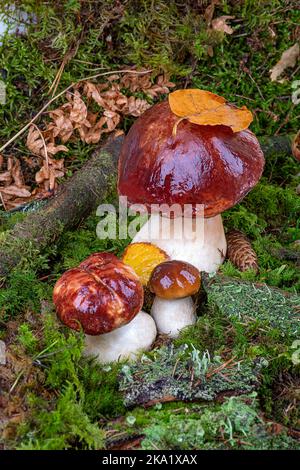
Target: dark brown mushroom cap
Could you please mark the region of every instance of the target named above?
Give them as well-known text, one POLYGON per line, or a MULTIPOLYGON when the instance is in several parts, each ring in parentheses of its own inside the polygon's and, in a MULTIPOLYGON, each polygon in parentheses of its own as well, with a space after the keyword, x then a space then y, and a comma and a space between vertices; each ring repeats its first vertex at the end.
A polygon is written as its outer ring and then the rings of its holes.
POLYGON ((143 304, 143 288, 138 277, 130 266, 126 265, 114 255, 109 253, 97 253, 92 255, 78 266, 65 272, 55 284, 53 295, 53 300, 56 307, 58 316, 63 323, 75 330, 81 330, 90 335, 97 335, 109 332, 130 322, 141 309, 143 304))
POLYGON ((172 135, 174 125, 179 118, 171 112, 168 102, 163 102, 155 105, 144 113, 132 126, 122 146, 119 162, 118 190, 120 195, 127 196, 129 204, 144 204, 149 211, 151 204, 178 204, 182 207, 186 204, 193 204, 193 214, 197 215, 195 204, 204 204, 204 217, 212 217, 235 205, 245 196, 258 181, 263 171, 264 157, 258 141, 254 134, 248 129, 235 133, 227 126, 201 126, 184 120, 178 124, 176 136, 172 135))
POLYGON ((151 275, 149 282, 149 289, 159 297, 166 299, 176 299, 194 295, 200 288, 201 280, 200 273, 197 268, 190 264, 189 263, 177 260, 171 260, 162 263, 156 266, 151 275))

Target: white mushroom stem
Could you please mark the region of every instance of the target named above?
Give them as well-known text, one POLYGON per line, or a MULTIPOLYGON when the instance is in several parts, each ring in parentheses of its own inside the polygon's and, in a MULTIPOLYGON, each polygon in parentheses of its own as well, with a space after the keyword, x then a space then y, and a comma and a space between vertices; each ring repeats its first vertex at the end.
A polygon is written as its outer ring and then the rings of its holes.
POLYGON ((151 314, 156 324, 159 333, 164 334, 172 338, 176 338, 182 329, 190 325, 192 325, 196 322, 195 305, 191 297, 187 297, 173 300, 163 299, 156 296, 152 305, 151 314))
MULTIPOLYGON (((221 215, 209 218, 202 218, 198 217, 194 219, 179 217, 172 219, 155 214, 148 220, 134 238, 131 242, 150 242, 156 245, 165 251, 171 257, 169 258, 187 262, 197 267, 199 271, 211 272, 215 272, 223 262, 226 254, 227 245, 221 215)), ((196 320, 194 304, 190 297, 182 299, 170 300, 160 299, 156 296, 152 308, 151 313, 156 323, 159 332, 167 334, 172 337, 178 335, 178 331, 184 327, 193 324, 196 320)))
POLYGON ((163 217, 158 214, 153 214, 133 239, 131 243, 140 242, 150 242, 156 245, 165 251, 171 258, 187 262, 197 267, 199 271, 215 272, 225 259, 227 245, 221 215, 209 218, 204 218, 198 217, 193 219, 189 218, 178 217, 173 219, 167 217, 163 217))
POLYGON ((98 362, 102 364, 127 359, 135 360, 140 352, 149 350, 155 340, 157 333, 155 322, 150 315, 142 311, 140 311, 131 322, 109 333, 94 336, 86 335, 85 338, 85 347, 84 354, 95 356, 98 362))

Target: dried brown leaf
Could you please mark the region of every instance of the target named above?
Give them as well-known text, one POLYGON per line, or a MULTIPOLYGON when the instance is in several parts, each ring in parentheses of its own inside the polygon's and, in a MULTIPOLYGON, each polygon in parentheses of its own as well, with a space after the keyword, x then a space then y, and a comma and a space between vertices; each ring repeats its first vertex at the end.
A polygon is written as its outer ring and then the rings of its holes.
POLYGON ((104 102, 102 96, 101 98, 101 93, 98 86, 90 82, 86 82, 84 86, 84 93, 87 97, 88 98, 93 99, 99 106, 104 107, 104 102))
POLYGON ((300 48, 298 43, 295 43, 294 45, 285 51, 283 53, 280 59, 277 63, 270 71, 270 77, 271 81, 279 81, 278 79, 287 68, 295 66, 300 54, 300 48))
POLYGON ((212 20, 214 14, 215 6, 216 5, 220 4, 220 1, 218 0, 212 0, 211 4, 206 7, 204 14, 204 18, 208 24, 210 24, 212 20))
POLYGON ((56 145, 52 143, 48 143, 50 144, 47 144, 47 152, 52 155, 54 155, 59 152, 63 151, 64 152, 68 152, 68 148, 66 146, 62 145, 56 145))
POLYGON ((116 74, 113 75, 109 76, 108 75, 107 79, 109 82, 113 82, 118 80, 120 79, 120 75, 116 74))
POLYGON ((45 132, 46 136, 49 140, 53 140, 58 137, 64 144, 68 141, 74 132, 74 128, 71 120, 69 116, 69 112, 71 112, 72 107, 67 107, 69 108, 61 109, 59 108, 50 113, 53 120, 48 126, 45 132))
POLYGON ((31 196, 31 192, 27 189, 25 187, 21 188, 15 185, 11 185, 4 188, 0 188, 1 193, 12 196, 19 197, 23 197, 27 198, 31 196))
POLYGON ((0 182, 2 183, 6 183, 8 185, 12 182, 12 178, 11 171, 6 171, 0 174, 0 182))
POLYGON ((29 150, 36 155, 46 156, 44 154, 44 143, 42 138, 41 137, 40 133, 35 127, 31 126, 28 133, 26 144, 29 150))
POLYGON ((87 116, 87 108, 84 102, 81 97, 80 93, 76 90, 74 94, 72 105, 73 103, 73 106, 69 117, 71 121, 76 123, 80 123, 86 120, 87 116))
POLYGON ((15 185, 21 188, 25 186, 25 184, 20 162, 17 158, 16 160, 15 158, 13 166, 11 170, 11 174, 14 181, 15 185))
POLYGON ((10 188, 7 194, 11 194, 11 187, 25 188, 24 178, 22 173, 20 160, 13 157, 8 157, 7 166, 7 170, 0 174, 0 182, 5 184, 5 188, 9 187, 10 188))
POLYGON ((40 170, 36 173, 35 178, 36 182, 40 185, 43 185, 43 189, 52 191, 56 186, 56 178, 63 177, 64 175, 64 159, 54 160, 56 159, 49 158, 48 163, 44 162, 44 163, 40 170))
POLYGON ((135 117, 142 115, 145 111, 151 107, 151 105, 145 100, 131 96, 128 100, 127 109, 123 111, 125 113, 123 114, 131 115, 135 117))
POLYGON ((14 163, 14 157, 10 156, 9 158, 8 156, 7 165, 7 170, 10 171, 12 170, 14 163))
POLYGON ((107 118, 102 116, 99 121, 95 123, 92 127, 88 128, 84 126, 83 126, 79 129, 79 133, 82 140, 88 144, 93 144, 98 143, 100 139, 103 132, 104 132, 103 128, 107 121, 107 118))
POLYGON ((47 166, 42 166, 42 168, 36 173, 35 178, 36 182, 39 184, 43 183, 44 181, 49 179, 49 168, 45 167, 47 166))
POLYGON ((121 85, 125 88, 127 88, 132 92, 141 91, 146 89, 151 88, 152 84, 150 78, 150 73, 145 74, 141 75, 137 75, 129 73, 125 74, 124 74, 120 81, 121 85))
POLYGON ((22 197, 18 197, 16 198, 7 200, 4 198, 7 211, 8 210, 10 210, 20 206, 27 203, 31 200, 31 196, 30 198, 26 197, 20 198, 22 197))
POLYGON ((234 31, 233 30, 227 23, 228 20, 236 18, 234 16, 225 15, 212 20, 211 25, 211 26, 213 30, 224 32, 223 33, 231 35, 234 31))

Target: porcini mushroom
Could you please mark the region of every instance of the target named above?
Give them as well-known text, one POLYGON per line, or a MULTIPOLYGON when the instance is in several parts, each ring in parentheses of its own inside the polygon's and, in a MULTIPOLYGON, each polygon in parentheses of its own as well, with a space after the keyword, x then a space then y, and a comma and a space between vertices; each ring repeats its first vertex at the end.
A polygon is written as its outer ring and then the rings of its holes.
POLYGON ((197 293, 200 288, 201 279, 198 269, 192 265, 188 263, 176 260, 171 260, 159 264, 153 271, 149 281, 149 287, 152 292, 156 294, 151 310, 151 313, 156 323, 158 331, 171 337, 177 337, 182 328, 194 324, 196 320, 195 305, 191 296, 197 293))
POLYGON ((171 259, 177 259, 191 263, 201 271, 214 272, 222 262, 226 253, 226 243, 223 226, 220 214, 240 201, 258 181, 263 171, 264 161, 263 153, 256 137, 249 129, 234 133, 230 128, 222 125, 214 126, 197 125, 185 120, 178 125, 176 135, 172 133, 178 118, 172 113, 168 101, 154 105, 136 120, 126 137, 120 153, 118 184, 119 195, 126 196, 130 205, 143 204, 152 215, 134 238, 133 242, 147 241, 155 244, 167 252, 171 259), (163 214, 164 210, 158 206, 164 205, 170 208, 175 204, 187 212, 179 217, 175 217, 171 220, 171 237, 164 237, 164 218, 161 214, 171 217, 175 214, 163 214), (182 226, 182 217, 188 220, 188 215, 193 218, 200 216, 203 222, 203 231, 200 229, 200 238, 196 237, 195 223, 187 223, 182 237, 177 240, 172 235, 179 233, 182 226), (204 212, 199 213, 198 205, 202 205, 204 212), (152 214, 157 209, 158 213, 152 214))
POLYGON ((152 272, 149 282, 150 291, 154 293, 159 297, 165 299, 175 299, 187 297, 196 294, 200 288, 200 283, 201 281, 200 274, 197 268, 190 264, 182 261, 175 260, 171 260, 158 264, 152 272))
POLYGON ((139 351, 146 350, 150 348, 156 337, 156 328, 151 316, 141 311, 143 303, 143 288, 137 276, 132 268, 121 261, 114 255, 110 253, 97 253, 92 255, 78 266, 65 272, 56 283, 53 294, 53 300, 56 307, 58 316, 63 323, 69 327, 78 331, 82 329, 86 335, 86 343, 85 354, 91 353, 97 356, 98 361, 102 363, 127 358, 134 358, 139 351))
MULTIPOLYGON (((120 196, 126 196, 130 206, 140 204, 146 207, 151 214, 147 222, 135 236, 131 242, 151 242, 165 251, 171 258, 191 263, 200 271, 215 272, 224 259, 226 254, 226 242, 222 220, 220 214, 240 202, 258 181, 263 171, 264 161, 263 153, 256 137, 249 129, 233 132, 230 127, 223 125, 197 125, 184 118, 178 125, 178 117, 172 113, 168 101, 155 105, 138 118, 131 128, 124 141, 119 160, 118 191, 120 196), (182 209, 180 215, 175 211, 167 212, 165 208, 172 208, 173 204, 182 209), (168 236, 164 234, 168 225, 168 236)), ((162 302, 155 299, 155 303, 162 302)))

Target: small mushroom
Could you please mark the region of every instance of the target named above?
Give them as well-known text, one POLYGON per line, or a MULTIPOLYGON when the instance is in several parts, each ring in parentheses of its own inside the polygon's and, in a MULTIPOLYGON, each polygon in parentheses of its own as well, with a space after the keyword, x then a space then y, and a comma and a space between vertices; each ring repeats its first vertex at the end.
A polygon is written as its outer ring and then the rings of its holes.
POLYGON ((86 353, 93 352, 97 357, 98 361, 102 363, 135 356, 140 351, 149 349, 156 338, 156 328, 151 316, 141 311, 143 303, 143 288, 137 276, 132 268, 121 261, 114 255, 109 253, 94 253, 77 267, 66 271, 56 283, 53 294, 53 300, 56 307, 58 316, 63 323, 69 327, 78 331, 82 329, 86 335, 86 353))
POLYGON ((189 263, 176 260, 171 260, 159 264, 153 271, 149 281, 149 289, 156 294, 151 310, 151 314, 156 322, 158 332, 165 334, 171 337, 177 337, 181 329, 187 326, 194 324, 196 320, 195 309, 195 304, 190 296, 196 293, 200 288, 201 280, 199 270, 189 263))
POLYGON ((161 298, 168 299, 175 299, 187 297, 195 294, 200 288, 201 280, 199 270, 189 263, 177 260, 171 260, 158 264, 152 272, 149 282, 149 287, 151 291, 161 298))

